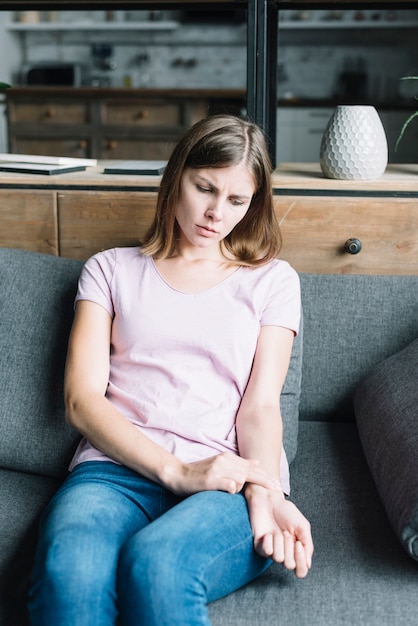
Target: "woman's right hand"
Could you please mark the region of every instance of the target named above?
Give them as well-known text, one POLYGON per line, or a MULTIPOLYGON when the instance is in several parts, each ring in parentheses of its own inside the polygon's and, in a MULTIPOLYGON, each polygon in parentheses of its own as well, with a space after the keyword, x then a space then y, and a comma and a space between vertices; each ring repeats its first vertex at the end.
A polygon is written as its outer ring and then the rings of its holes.
POLYGON ((171 477, 169 488, 178 495, 187 496, 200 491, 215 490, 223 491, 233 494, 240 492, 246 483, 253 483, 274 490, 281 490, 279 481, 259 467, 258 460, 244 459, 239 456, 229 452, 225 452, 200 461, 182 464, 176 475, 171 477))

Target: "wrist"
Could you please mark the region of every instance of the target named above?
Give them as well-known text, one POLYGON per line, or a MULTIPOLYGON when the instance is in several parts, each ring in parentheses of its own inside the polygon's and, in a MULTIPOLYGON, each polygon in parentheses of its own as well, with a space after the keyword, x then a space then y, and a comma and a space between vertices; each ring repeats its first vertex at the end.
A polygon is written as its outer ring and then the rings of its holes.
POLYGON ((159 473, 158 482, 164 487, 170 491, 174 493, 178 492, 180 488, 181 477, 184 471, 184 464, 180 460, 174 457, 163 464, 159 473))
POLYGON ((259 498, 264 498, 273 497, 285 500, 285 495, 281 487, 278 489, 272 489, 253 483, 247 483, 244 488, 244 494, 247 500, 259 498))

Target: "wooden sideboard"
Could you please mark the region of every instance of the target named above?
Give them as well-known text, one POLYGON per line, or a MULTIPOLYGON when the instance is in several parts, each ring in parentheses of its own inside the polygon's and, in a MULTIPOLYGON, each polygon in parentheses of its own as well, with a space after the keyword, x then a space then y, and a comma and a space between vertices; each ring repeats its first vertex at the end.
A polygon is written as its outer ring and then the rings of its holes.
POLYGON ((239 114, 245 105, 245 90, 197 89, 136 89, 53 87, 17 87, 6 90, 9 149, 12 153, 48 155, 104 159, 167 159, 175 145, 186 129, 201 118, 219 111, 239 114))
POLYGON ((276 212, 280 223, 283 240, 282 254, 298 271, 310 273, 397 274, 413 275, 418 274, 418 165, 389 165, 382 179, 375 181, 340 181, 325 179, 318 164, 283 164, 277 169, 273 178, 276 212))
MULTIPOLYGON (((283 240, 281 256, 301 272, 355 274, 418 274, 418 165, 391 165, 379 181, 337 181, 324 179, 318 164, 282 164, 273 174, 273 187, 276 213, 280 223, 283 240), (351 253, 344 247, 349 240, 360 242, 361 250, 356 254, 359 243, 352 243, 351 253)), ((0 173, 0 246, 20 248, 73 258, 86 259, 97 251, 114 246, 136 245, 150 224, 154 213, 159 181, 158 177, 112 175, 103 174, 103 167, 112 162, 100 162, 98 166, 85 171, 52 176, 0 173)))

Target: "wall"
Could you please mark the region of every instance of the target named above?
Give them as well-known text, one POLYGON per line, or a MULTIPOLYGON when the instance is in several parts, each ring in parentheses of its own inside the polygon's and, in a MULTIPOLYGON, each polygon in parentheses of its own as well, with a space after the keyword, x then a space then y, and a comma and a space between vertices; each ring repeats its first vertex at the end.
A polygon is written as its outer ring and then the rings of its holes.
MULTIPOLYGON (((196 25, 178 23, 177 28, 164 30, 164 22, 180 20, 180 12, 154 11, 153 27, 161 23, 161 30, 86 31, 36 32, 14 35, 15 41, 19 42, 26 60, 35 61, 48 59, 82 61, 91 67, 93 77, 101 77, 113 86, 198 87, 219 87, 246 88, 246 23, 225 25, 196 25), (92 44, 105 43, 112 45, 115 70, 103 71, 93 65, 92 44)), ((416 71, 416 40, 418 29, 418 11, 363 11, 363 18, 370 22, 374 13, 381 17, 373 22, 373 29, 362 29, 363 20, 355 20, 356 11, 333 11, 342 18, 329 21, 327 11, 284 11, 280 13, 282 28, 279 32, 279 62, 277 73, 279 95, 325 98, 332 96, 336 90, 338 78, 347 60, 354 62, 364 58, 368 75, 368 96, 380 99, 397 97, 399 78, 409 71, 416 71), (402 28, 398 25, 406 21, 416 24, 415 28, 402 28), (340 28, 349 23, 355 28, 340 28), (392 15, 393 21, 389 21, 388 16, 392 15)), ((89 22, 96 27, 106 19, 106 11, 67 12, 53 12, 53 18, 63 22, 89 22)), ((139 28, 151 12, 113 11, 114 24, 137 23, 139 28)), ((18 79, 19 63, 13 58, 11 65, 15 83, 18 79)), ((4 23, 5 15, 0 13, 0 20, 4 23)))
MULTIPOLYGON (((107 84, 114 86, 177 88, 246 88, 246 23, 224 24, 185 24, 180 22, 180 11, 113 11, 111 16, 104 11, 41 12, 40 19, 74 24, 74 29, 54 31, 36 30, 24 32, 6 30, 6 22, 21 16, 0 12, 0 74, 18 84, 22 61, 64 60, 84 62, 90 69, 90 84, 107 84), (98 44, 110 44, 113 53, 109 60, 109 69, 104 69, 92 55, 92 46, 98 44), (132 24, 132 30, 102 30, 99 25, 104 22, 106 26, 132 24), (81 30, 76 24, 86 21, 93 27, 89 30, 81 30), (141 30, 143 23, 152 25, 152 30, 141 30)), ((405 84, 399 79, 410 72, 417 74, 416 44, 418 28, 418 11, 281 11, 280 18, 278 67, 271 80, 277 80, 279 98, 288 100, 303 99, 331 99, 339 92, 341 73, 349 66, 361 64, 367 74, 367 88, 364 98, 368 103, 396 106, 414 105, 413 93, 400 93, 405 84), (372 27, 363 29, 364 22, 370 22, 372 27)), ((0 138, 4 145, 4 123, 0 138)))

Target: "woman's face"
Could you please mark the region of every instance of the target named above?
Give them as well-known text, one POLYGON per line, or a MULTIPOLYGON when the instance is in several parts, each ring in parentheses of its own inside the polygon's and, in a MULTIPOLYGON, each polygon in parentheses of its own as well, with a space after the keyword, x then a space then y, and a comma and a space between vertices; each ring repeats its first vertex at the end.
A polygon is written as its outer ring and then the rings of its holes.
POLYGON ((255 182, 252 174, 245 165, 241 164, 219 168, 185 169, 181 178, 179 199, 175 215, 181 231, 180 245, 208 248, 215 245, 219 247, 220 243, 244 217, 250 205, 252 197, 255 191, 255 182))

